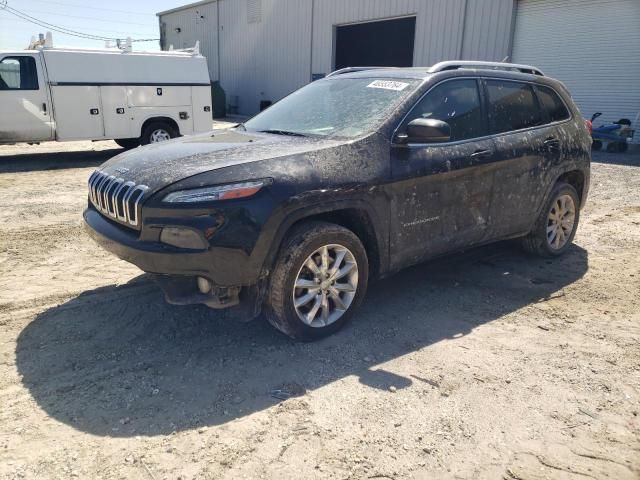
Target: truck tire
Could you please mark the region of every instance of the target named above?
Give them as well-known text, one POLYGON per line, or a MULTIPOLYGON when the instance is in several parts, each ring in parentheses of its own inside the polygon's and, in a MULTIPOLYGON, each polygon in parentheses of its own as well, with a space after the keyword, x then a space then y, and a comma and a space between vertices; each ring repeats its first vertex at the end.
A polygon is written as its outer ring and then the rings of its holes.
POLYGON ((178 137, 178 132, 174 127, 166 122, 159 121, 149 123, 145 128, 140 139, 140 145, 147 145, 151 143, 157 143, 178 137))
POLYGON ((140 145, 140 139, 138 138, 129 138, 125 139, 115 139, 114 141, 120 146, 125 149, 130 149, 135 148, 140 145))
POLYGON ((295 340, 312 341, 333 334, 345 325, 364 297, 368 282, 368 261, 366 252, 360 240, 352 231, 335 224, 313 221, 295 228, 284 241, 270 279, 265 312, 268 321, 277 329, 295 340))
POLYGON ((527 252, 544 257, 551 257, 558 256, 566 252, 572 243, 578 226, 580 213, 580 203, 578 195, 574 187, 564 182, 558 182, 554 187, 530 234, 523 238, 522 244, 527 252))

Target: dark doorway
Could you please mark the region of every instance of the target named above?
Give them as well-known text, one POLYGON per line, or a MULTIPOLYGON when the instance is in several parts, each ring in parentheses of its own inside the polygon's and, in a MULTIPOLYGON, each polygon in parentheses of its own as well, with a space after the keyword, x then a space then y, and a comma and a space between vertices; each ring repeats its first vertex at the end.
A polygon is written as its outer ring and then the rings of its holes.
POLYGON ((413 65, 413 58, 415 31, 415 17, 407 17, 398 19, 370 22, 336 27, 336 40, 335 65, 336 69, 355 66, 387 66, 408 67, 413 65))

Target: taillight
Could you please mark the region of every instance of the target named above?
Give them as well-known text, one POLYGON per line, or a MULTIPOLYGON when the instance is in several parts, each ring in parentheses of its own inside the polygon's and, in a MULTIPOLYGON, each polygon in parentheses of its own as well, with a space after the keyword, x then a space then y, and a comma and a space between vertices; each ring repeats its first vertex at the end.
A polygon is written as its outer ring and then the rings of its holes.
POLYGON ((592 121, 588 120, 585 120, 586 125, 590 135, 592 134, 593 126, 593 125, 592 121))

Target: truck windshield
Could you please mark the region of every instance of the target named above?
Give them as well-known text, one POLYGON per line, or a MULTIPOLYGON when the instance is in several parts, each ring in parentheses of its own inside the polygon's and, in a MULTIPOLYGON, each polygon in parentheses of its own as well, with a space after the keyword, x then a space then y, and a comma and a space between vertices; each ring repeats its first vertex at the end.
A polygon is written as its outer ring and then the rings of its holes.
POLYGON ((314 82, 298 90, 246 122, 244 126, 247 130, 273 133, 284 135, 317 136, 332 136, 354 138, 371 132, 380 125, 393 109, 419 85, 420 81, 415 79, 336 78, 331 78, 314 82))

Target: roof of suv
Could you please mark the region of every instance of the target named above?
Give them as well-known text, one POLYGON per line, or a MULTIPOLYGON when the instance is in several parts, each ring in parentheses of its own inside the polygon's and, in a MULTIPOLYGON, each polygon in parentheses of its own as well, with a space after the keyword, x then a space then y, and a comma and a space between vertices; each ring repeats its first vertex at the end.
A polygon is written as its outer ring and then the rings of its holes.
POLYGON ((533 66, 498 62, 468 61, 448 61, 438 63, 430 67, 349 67, 338 70, 329 74, 327 77, 344 76, 347 78, 367 78, 372 76, 386 78, 402 78, 425 79, 434 74, 446 71, 453 71, 461 69, 491 71, 492 73, 503 72, 518 73, 537 76, 544 77, 544 73, 539 69, 533 66))
POLYGON ((380 78, 400 78, 425 79, 433 74, 428 72, 428 67, 407 67, 403 68, 399 67, 394 67, 382 68, 376 67, 369 69, 363 69, 340 73, 336 73, 327 75, 333 77, 356 78, 368 78, 374 76, 380 78))

